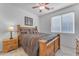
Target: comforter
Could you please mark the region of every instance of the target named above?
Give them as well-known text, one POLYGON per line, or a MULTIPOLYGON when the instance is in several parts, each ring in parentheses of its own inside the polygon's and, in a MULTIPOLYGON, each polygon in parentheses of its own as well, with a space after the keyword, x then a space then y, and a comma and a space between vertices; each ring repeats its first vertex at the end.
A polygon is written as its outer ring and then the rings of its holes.
POLYGON ((34 56, 39 55, 39 42, 38 42, 40 38, 41 38, 45 39, 49 41, 50 40, 57 35, 55 34, 50 35, 52 34, 47 34, 41 33, 39 34, 21 34, 21 39, 22 37, 21 41, 21 45, 26 53, 30 56, 34 56))

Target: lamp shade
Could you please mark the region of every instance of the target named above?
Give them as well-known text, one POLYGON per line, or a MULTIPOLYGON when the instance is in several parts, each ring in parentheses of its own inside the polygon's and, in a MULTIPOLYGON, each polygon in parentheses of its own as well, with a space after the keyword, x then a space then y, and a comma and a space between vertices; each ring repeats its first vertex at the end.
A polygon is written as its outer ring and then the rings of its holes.
POLYGON ((9 31, 13 31, 14 29, 13 25, 12 27, 11 25, 8 29, 9 31))

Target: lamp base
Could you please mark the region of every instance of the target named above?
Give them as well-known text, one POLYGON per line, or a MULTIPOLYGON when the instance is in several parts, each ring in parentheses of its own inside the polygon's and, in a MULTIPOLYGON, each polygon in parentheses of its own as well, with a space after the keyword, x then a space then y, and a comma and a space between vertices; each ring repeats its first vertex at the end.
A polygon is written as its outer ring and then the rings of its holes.
POLYGON ((10 39, 13 39, 12 34, 12 30, 10 33, 10 39))
POLYGON ((9 38, 12 39, 14 38, 9 38))

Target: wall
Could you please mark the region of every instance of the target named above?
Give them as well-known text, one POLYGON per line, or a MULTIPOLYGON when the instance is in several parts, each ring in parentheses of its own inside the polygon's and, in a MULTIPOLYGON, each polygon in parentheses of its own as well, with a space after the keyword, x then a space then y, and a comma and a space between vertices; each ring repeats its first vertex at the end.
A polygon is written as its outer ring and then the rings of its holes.
POLYGON ((75 40, 79 35, 79 4, 77 4, 75 5, 70 7, 64 8, 60 10, 58 10, 54 12, 52 12, 48 14, 41 16, 39 16, 40 30, 40 32, 49 33, 51 33, 51 18, 57 15, 58 15, 70 12, 75 12, 75 33, 73 34, 69 33, 71 34, 67 33, 61 33, 61 44, 68 47, 73 48, 77 47, 75 46, 76 44, 75 45, 75 40))
MULTIPOLYGON (((26 11, 17 7, 12 6, 10 5, 4 4, 0 4, 0 51, 2 47, 2 43, 1 42, 5 36, 6 38, 8 37, 3 34, 8 33, 8 28, 10 25, 16 26, 18 24, 24 25, 24 16, 28 16, 32 18, 33 18, 33 26, 38 26, 38 16, 36 16, 36 15, 26 11), (3 38, 3 36, 4 36, 4 37, 3 38)), ((10 34, 8 34, 8 35, 9 35, 10 34)))

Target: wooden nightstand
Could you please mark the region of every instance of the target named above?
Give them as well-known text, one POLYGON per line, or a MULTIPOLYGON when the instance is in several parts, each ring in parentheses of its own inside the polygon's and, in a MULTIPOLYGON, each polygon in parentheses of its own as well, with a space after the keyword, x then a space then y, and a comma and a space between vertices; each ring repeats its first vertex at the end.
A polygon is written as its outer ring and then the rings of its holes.
POLYGON ((79 56, 79 40, 77 38, 76 41, 76 55, 79 56))
POLYGON ((5 53, 18 48, 18 38, 16 37, 17 38, 9 39, 5 39, 3 42, 3 52, 5 53))

